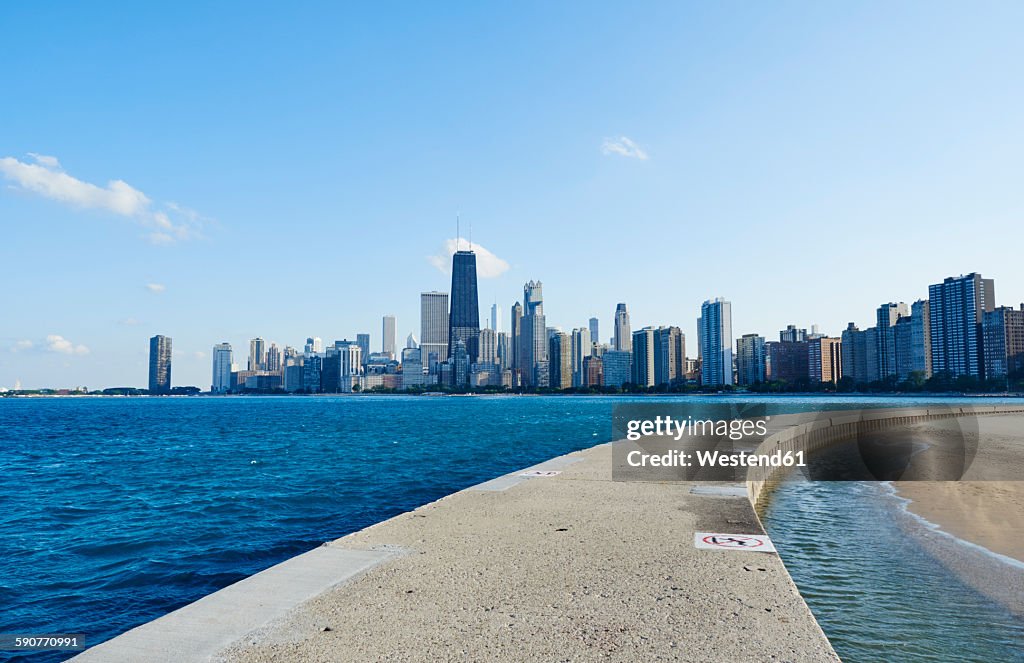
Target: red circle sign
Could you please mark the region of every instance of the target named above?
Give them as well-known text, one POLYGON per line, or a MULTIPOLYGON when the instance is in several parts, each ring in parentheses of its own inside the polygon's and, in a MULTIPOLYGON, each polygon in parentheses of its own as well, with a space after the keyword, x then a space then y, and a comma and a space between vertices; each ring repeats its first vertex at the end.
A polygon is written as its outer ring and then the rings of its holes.
POLYGON ((702 538, 703 542, 712 545, 730 548, 753 548, 764 545, 764 541, 759 538, 739 535, 712 535, 702 538))

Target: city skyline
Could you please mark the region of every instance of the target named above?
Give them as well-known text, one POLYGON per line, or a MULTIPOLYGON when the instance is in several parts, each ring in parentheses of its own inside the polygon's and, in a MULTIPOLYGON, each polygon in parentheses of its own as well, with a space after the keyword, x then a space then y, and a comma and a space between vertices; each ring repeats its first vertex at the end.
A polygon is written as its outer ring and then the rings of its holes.
POLYGON ((456 214, 480 261, 479 302, 508 308, 529 279, 544 279, 546 323, 570 331, 596 316, 607 343, 615 303, 627 302, 632 326, 677 325, 696 344, 694 304, 724 293, 735 307, 734 335, 815 324, 837 336, 851 320, 864 329, 881 302, 923 300, 937 278, 976 270, 1000 282, 1000 304, 1024 301, 1024 269, 1015 242, 1024 203, 1017 175, 1024 141, 1017 67, 1024 55, 1017 33, 1024 7, 1006 4, 981 13, 951 4, 749 7, 740 21, 722 8, 654 2, 625 14, 611 7, 430 8, 410 7, 404 13, 310 5, 309 14, 284 10, 244 11, 196 5, 109 14, 71 5, 49 14, 14 5, 0 7, 0 31, 8 58, 2 82, 7 97, 32 101, 0 108, 0 213, 7 236, 0 253, 13 285, 0 292, 0 387, 137 385, 149 362, 142 339, 161 333, 174 338, 175 384, 207 384, 213 343, 228 341, 239 355, 254 335, 295 347, 310 334, 337 340, 380 329, 381 315, 395 314, 398 340, 417 330, 418 292, 449 289, 449 259, 457 244, 456 214), (311 245, 344 247, 344 260, 310 260, 294 275, 266 256, 294 251, 308 257, 311 245))
MULTIPOLYGON (((948 278, 929 286, 930 300, 882 303, 876 310, 876 326, 861 330, 851 321, 840 336, 830 336, 812 324, 810 332, 791 323, 779 332, 778 343, 754 332, 732 337, 732 303, 720 296, 702 303, 698 320, 698 358, 687 358, 685 335, 678 326, 646 326, 631 333, 631 351, 621 350, 629 323, 626 303, 616 304, 616 335, 606 343, 591 339, 589 326, 566 331, 545 325, 541 281, 524 283, 522 300, 512 304, 513 331, 506 333, 487 326, 471 329, 475 303, 476 255, 465 249, 453 255, 453 288, 461 291, 452 307, 447 336, 456 348, 447 361, 437 359, 445 352, 424 352, 411 332, 399 358, 387 349, 394 316, 384 316, 383 352, 369 352, 370 334, 359 333, 356 342, 338 340, 323 353, 320 338, 308 337, 303 352, 288 345, 282 350, 260 337, 252 338, 245 371, 231 364, 232 346, 222 342, 214 346, 211 393, 272 392, 350 392, 380 388, 396 391, 442 385, 447 388, 555 389, 684 386, 759 388, 758 384, 815 391, 821 384, 844 390, 872 385, 922 386, 935 375, 946 388, 959 378, 987 381, 1018 379, 1024 371, 1024 302, 1017 308, 997 305, 994 280, 975 273, 948 278), (472 358, 467 349, 470 341, 476 349, 472 358), (350 358, 339 362, 342 347, 350 358)), ((170 338, 158 335, 150 339, 149 390, 157 395, 170 393, 170 338)), ((423 335, 442 338, 444 311, 437 310, 447 293, 421 292, 423 335)))
MULTIPOLYGON (((841 357, 837 352, 832 358, 832 370, 867 382, 897 376, 902 379, 913 370, 931 376, 935 356, 944 357, 942 346, 927 341, 926 356, 902 359, 907 365, 901 370, 889 362, 898 362, 899 322, 908 323, 905 343, 907 347, 904 352, 909 354, 911 333, 915 334, 913 344, 922 345, 917 335, 928 335, 931 330, 928 321, 929 299, 921 299, 908 306, 905 302, 885 302, 876 308, 874 316, 875 325, 861 332, 852 320, 843 330, 821 332, 818 324, 810 324, 811 332, 790 323, 778 333, 783 346, 817 340, 848 344, 847 336, 852 330, 860 334, 871 334, 862 341, 870 347, 868 361, 861 357, 861 368, 854 368, 855 361, 848 352, 841 357), (927 313, 922 324, 921 309, 927 313)), ((728 358, 712 367, 713 374, 707 374, 707 363, 702 365, 701 381, 708 385, 727 384, 749 385, 750 381, 744 379, 744 372, 751 370, 747 354, 756 351, 743 345, 759 340, 761 345, 758 352, 762 362, 767 358, 770 366, 772 353, 765 347, 779 344, 766 339, 764 330, 736 332, 732 330, 732 301, 723 296, 704 301, 697 311, 695 344, 701 348, 697 354, 704 354, 703 333, 711 337, 717 355, 724 351, 728 358), (714 326, 704 327, 704 317, 710 309, 715 316, 714 326), (731 337, 720 342, 718 328, 731 337), (733 370, 727 372, 725 366, 731 363, 733 370), (717 313, 722 306, 725 313, 717 313)), ((569 327, 546 325, 541 282, 532 280, 524 284, 522 296, 508 307, 514 318, 515 308, 528 301, 527 317, 519 319, 529 320, 529 311, 534 311, 539 319, 534 326, 538 334, 543 334, 546 341, 537 340, 534 346, 541 359, 535 361, 526 346, 519 346, 525 354, 513 355, 511 367, 522 369, 525 362, 539 363, 544 376, 538 381, 535 375, 523 378, 523 387, 546 387, 548 343, 555 332, 575 342, 570 347, 574 357, 569 362, 570 387, 580 386, 584 368, 584 357, 575 343, 581 331, 589 344, 603 345, 605 353, 618 351, 616 335, 604 340, 590 338, 590 326, 569 327)), ((982 313, 1009 309, 1024 312, 1024 303, 1010 304, 996 300, 994 293, 994 280, 974 272, 944 277, 941 282, 927 286, 926 290, 934 296, 950 289, 965 298, 963 283, 973 284, 980 293, 977 300, 971 299, 977 331, 969 331, 970 339, 958 339, 965 349, 964 354, 973 353, 971 360, 965 359, 950 371, 955 375, 983 375, 986 358, 980 351, 982 313)), ((168 377, 161 378, 158 393, 165 393, 172 386, 195 386, 218 393, 228 392, 234 344, 223 340, 212 345, 213 378, 209 386, 201 381, 192 383, 176 380, 171 384, 169 359, 172 336, 157 334, 150 338, 147 359, 150 388, 154 383, 154 373, 166 373, 168 377), (159 339, 159 361, 154 358, 153 349, 159 339)), ((301 355, 300 343, 283 342, 280 346, 274 341, 255 336, 247 339, 248 353, 234 359, 235 370, 252 371, 282 370, 285 364, 282 358, 290 350, 301 355)), ((667 333, 673 329, 678 334, 682 361, 698 359, 686 355, 686 335, 674 320, 649 323, 629 333, 631 350, 622 352, 627 356, 633 355, 632 345, 640 337, 649 338, 643 351, 651 368, 645 383, 651 386, 661 383, 652 380, 655 369, 655 353, 663 353, 668 358, 667 341, 660 341, 659 332, 667 333)), ((450 299, 448 291, 430 291, 420 293, 421 305, 418 326, 422 335, 447 341, 453 332, 448 322, 449 312, 444 308, 450 299)), ((359 346, 361 362, 365 365, 368 357, 388 356, 400 366, 405 354, 366 350, 374 343, 383 347, 386 343, 385 338, 394 320, 394 315, 383 315, 384 325, 380 338, 368 333, 346 334, 332 343, 359 346), (356 337, 355 341, 348 340, 350 336, 356 337)), ((623 329, 630 330, 628 303, 618 302, 610 317, 614 328, 624 321, 623 329)), ((304 348, 305 354, 322 353, 325 345, 319 336, 308 336, 304 348)), ((81 385, 47 385, 32 387, 22 385, 17 389, 58 388, 73 388, 81 385)), ((416 359, 426 372, 429 366, 428 352, 421 357, 417 354, 416 359)), ((481 333, 493 332, 489 325, 476 329, 476 341, 482 342, 481 333)), ((407 345, 414 341, 418 349, 424 346, 411 331, 407 338, 407 345)), ((97 388, 138 387, 135 382, 103 386, 97 388)), ((629 378, 636 379, 636 367, 630 358, 628 368, 629 378)), ((821 348, 817 348, 817 366, 821 374, 823 363, 821 348)), ((443 343, 440 364, 447 358, 448 343, 443 343)), ((808 357, 805 353, 803 368, 797 369, 798 374, 806 373, 808 357)), ((828 356, 824 358, 824 375, 830 375, 828 356)), ((947 308, 967 309, 971 306, 946 304, 947 308)), ((509 334, 505 340, 514 348, 514 342, 509 334)), ((494 304, 485 308, 493 316, 494 304)), ((681 363, 677 374, 682 375, 683 371, 681 363)), ((783 357, 783 361, 792 361, 792 357, 783 357)), ((208 361, 206 369, 209 378, 210 366, 208 361)), ((760 375, 765 376, 763 362, 760 375)), ((814 350, 809 355, 814 362, 814 350)), ((588 318, 589 326, 595 317, 588 318)), ((526 331, 526 339, 533 332, 526 331)), ((784 369, 783 374, 793 369, 784 369)))

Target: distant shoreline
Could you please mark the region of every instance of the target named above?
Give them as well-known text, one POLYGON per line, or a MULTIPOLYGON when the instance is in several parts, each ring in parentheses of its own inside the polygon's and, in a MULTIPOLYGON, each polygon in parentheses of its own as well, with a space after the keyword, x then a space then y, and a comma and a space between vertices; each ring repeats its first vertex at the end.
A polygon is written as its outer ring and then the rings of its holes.
POLYGON ((217 394, 206 392, 191 394, 112 394, 73 392, 53 393, 0 393, 0 398, 153 398, 166 399, 211 398, 353 397, 386 396, 426 397, 598 397, 619 396, 648 398, 669 397, 727 397, 738 396, 771 399, 783 399, 796 397, 835 400, 870 397, 898 399, 958 398, 969 399, 1011 399, 1024 398, 1024 392, 989 393, 933 392, 757 392, 742 391, 642 392, 611 392, 607 393, 573 392, 406 392, 402 391, 315 393, 257 393, 217 394))

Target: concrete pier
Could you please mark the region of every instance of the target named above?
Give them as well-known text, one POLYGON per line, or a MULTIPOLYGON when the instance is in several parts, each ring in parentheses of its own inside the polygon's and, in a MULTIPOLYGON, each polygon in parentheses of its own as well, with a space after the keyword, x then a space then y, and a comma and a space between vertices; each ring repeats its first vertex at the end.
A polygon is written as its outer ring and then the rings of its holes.
MULTIPOLYGON (((531 477, 516 472, 457 493, 330 543, 315 563, 300 556, 82 653, 74 661, 205 661, 242 662, 387 660, 392 661, 828 661, 838 659, 776 553, 696 549, 694 532, 764 533, 752 504, 776 477, 754 472, 744 484, 612 481, 612 445, 606 444, 541 463, 531 477)), ((762 447, 815 448, 868 424, 816 415, 814 422, 778 421, 762 447), (844 424, 843 434, 821 432, 844 424)), ((928 412, 887 411, 878 417, 896 426, 901 417, 929 416, 928 412)))
POLYGON ((694 494, 696 484, 611 481, 611 444, 557 458, 534 469, 558 471, 554 476, 527 478, 516 473, 458 493, 332 542, 329 548, 367 555, 386 552, 388 556, 354 575, 345 560, 337 560, 338 574, 319 574, 322 591, 297 605, 289 601, 270 610, 302 571, 294 565, 290 573, 263 573, 248 579, 243 601, 223 599, 236 585, 82 653, 74 661, 427 661, 450 660, 509 661, 710 661, 815 661, 838 660, 776 553, 697 551, 693 541, 695 531, 763 532, 744 490, 715 494, 694 494))

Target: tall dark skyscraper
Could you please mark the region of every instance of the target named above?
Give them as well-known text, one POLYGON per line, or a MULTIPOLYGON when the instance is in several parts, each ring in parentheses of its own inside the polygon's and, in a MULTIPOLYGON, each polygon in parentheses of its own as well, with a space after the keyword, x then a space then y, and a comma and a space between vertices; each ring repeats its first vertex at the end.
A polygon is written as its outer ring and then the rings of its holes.
POLYGON ((449 348, 454 348, 457 341, 462 340, 466 348, 466 354, 470 364, 477 362, 479 353, 479 335, 480 331, 476 260, 476 254, 470 250, 459 250, 453 255, 449 321, 449 348))
POLYGON ((149 393, 153 395, 170 393, 171 385, 171 371, 172 341, 170 337, 156 335, 150 339, 149 374, 149 393))

